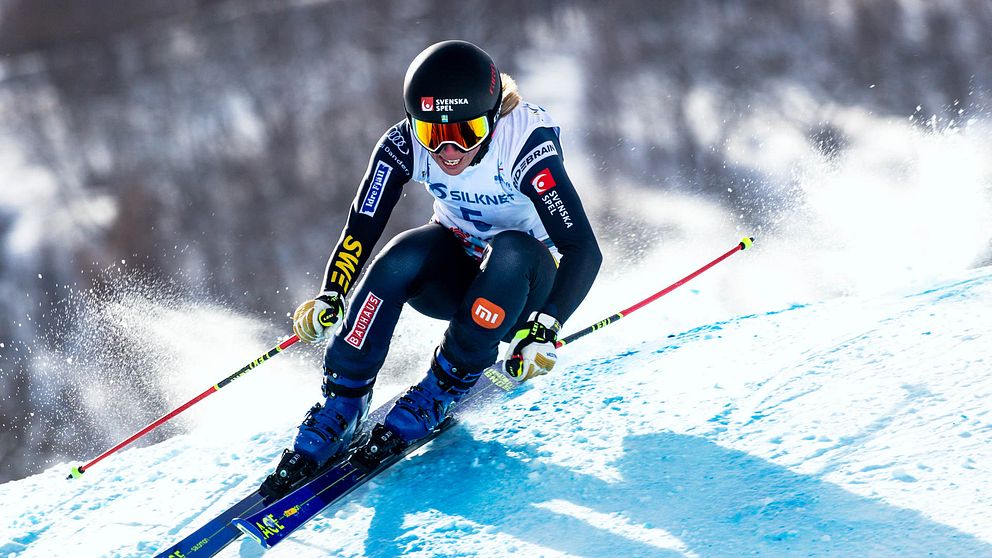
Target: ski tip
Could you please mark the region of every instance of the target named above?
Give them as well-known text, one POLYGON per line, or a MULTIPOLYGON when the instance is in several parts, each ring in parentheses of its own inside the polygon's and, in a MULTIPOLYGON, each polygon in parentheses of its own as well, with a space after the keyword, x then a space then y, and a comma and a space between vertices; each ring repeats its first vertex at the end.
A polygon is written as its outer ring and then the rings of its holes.
POLYGON ((81 477, 84 472, 85 472, 82 466, 73 467, 70 473, 66 478, 68 480, 81 477))
POLYGON ((744 237, 740 243, 740 249, 745 250, 751 247, 754 241, 754 237, 744 237))

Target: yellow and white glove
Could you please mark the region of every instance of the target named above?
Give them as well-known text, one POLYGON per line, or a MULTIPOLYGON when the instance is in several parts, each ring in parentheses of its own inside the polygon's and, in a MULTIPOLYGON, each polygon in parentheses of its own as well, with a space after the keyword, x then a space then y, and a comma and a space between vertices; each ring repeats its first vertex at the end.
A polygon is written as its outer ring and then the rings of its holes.
POLYGON ((345 303, 343 295, 332 291, 325 291, 314 299, 305 302, 298 307, 293 316, 294 321, 293 326, 294 333, 302 340, 309 343, 317 343, 323 341, 333 330, 332 326, 338 322, 345 313, 345 303))
POLYGON ((529 317, 523 328, 517 331, 511 342, 504 361, 507 373, 521 382, 537 376, 546 374, 552 370, 557 361, 556 348, 557 334, 561 328, 560 323, 552 316, 534 311, 529 317))

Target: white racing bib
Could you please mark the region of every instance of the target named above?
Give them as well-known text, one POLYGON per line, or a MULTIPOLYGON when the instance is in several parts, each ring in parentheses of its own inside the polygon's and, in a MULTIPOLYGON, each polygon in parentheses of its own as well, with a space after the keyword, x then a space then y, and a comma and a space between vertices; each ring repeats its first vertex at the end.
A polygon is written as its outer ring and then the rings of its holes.
POLYGON ((547 157, 560 156, 553 142, 549 141, 540 144, 523 157, 514 169, 509 167, 521 156, 520 151, 532 133, 542 127, 552 128, 558 134, 558 128, 544 110, 523 101, 517 108, 497 122, 490 147, 483 159, 456 176, 449 176, 438 166, 419 142, 413 141, 414 155, 413 180, 423 183, 435 200, 433 206, 434 214, 432 220, 450 229, 464 243, 467 253, 480 260, 490 240, 500 232, 511 230, 526 232, 546 244, 557 259, 558 255, 530 199, 521 193, 519 181, 528 170, 547 157))

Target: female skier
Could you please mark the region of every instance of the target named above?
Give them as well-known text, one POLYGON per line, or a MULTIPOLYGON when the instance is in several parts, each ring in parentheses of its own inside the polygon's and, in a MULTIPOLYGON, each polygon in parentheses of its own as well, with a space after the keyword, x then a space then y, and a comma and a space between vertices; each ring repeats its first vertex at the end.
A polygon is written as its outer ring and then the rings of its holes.
POLYGON ((385 426, 406 443, 429 434, 496 359, 500 340, 509 341, 507 370, 520 381, 549 372, 556 364, 555 341, 561 326, 585 297, 599 270, 602 255, 577 193, 565 171, 557 126, 543 109, 522 100, 511 77, 500 73, 488 53, 465 41, 446 41, 429 46, 412 61, 403 83, 406 118, 389 129, 378 142, 337 245, 330 256, 320 295, 302 304, 294 313, 294 331, 304 342, 322 342, 342 316, 345 321, 325 349, 323 402, 312 407, 301 425, 292 450, 286 450, 274 473, 262 485, 263 494, 278 495, 347 449, 367 410, 377 374, 383 363, 403 305, 407 303, 423 314, 450 322, 424 378, 397 401, 384 420, 385 426), (412 180, 424 184, 435 200, 429 223, 397 235, 380 252, 354 293, 347 313, 345 299, 376 244, 405 184, 412 180))

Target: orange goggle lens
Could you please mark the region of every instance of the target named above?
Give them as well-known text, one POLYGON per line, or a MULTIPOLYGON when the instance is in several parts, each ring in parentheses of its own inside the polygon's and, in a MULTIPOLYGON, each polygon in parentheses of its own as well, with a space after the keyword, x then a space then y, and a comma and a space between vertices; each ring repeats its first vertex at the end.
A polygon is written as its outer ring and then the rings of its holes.
POLYGON ((488 118, 484 115, 467 121, 452 123, 436 123, 426 122, 411 118, 413 126, 413 132, 418 141, 428 150, 435 153, 446 143, 453 143, 464 151, 470 151, 479 145, 488 137, 490 130, 488 118))

